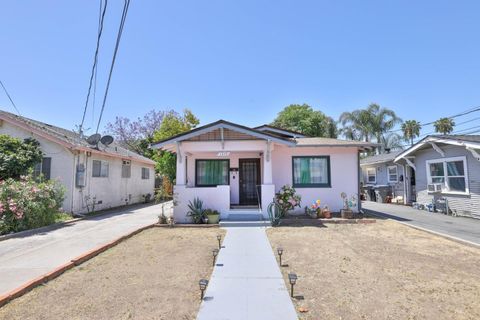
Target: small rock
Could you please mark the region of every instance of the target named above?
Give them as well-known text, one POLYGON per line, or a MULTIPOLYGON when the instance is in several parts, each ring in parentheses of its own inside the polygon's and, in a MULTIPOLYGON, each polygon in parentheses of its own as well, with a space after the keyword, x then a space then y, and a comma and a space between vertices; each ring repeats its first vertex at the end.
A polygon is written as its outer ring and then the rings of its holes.
POLYGON ((298 310, 300 313, 305 313, 309 311, 307 308, 303 307, 299 307, 298 310))

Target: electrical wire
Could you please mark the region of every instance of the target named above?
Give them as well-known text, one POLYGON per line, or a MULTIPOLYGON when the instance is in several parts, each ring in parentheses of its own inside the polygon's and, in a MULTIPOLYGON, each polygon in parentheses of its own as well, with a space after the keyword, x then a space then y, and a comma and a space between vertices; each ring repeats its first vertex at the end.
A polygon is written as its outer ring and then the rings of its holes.
MULTIPOLYGON (((104 19, 107 7, 108 1, 109 0, 105 0, 103 10, 100 11, 99 24, 97 35, 97 39, 96 46, 92 68, 90 77, 88 90, 86 99, 84 109, 81 123, 79 127, 79 133, 82 134, 83 127, 87 110, 93 82, 94 76, 96 80, 96 73, 98 61, 98 56, 101 38, 103 30, 104 19)), ((103 0, 100 0, 100 8, 102 5, 103 0)))
POLYGON ((118 32, 117 37, 116 43, 112 60, 109 73, 107 84, 106 86, 101 109, 97 125, 96 132, 97 134, 99 129, 103 114, 105 107, 105 105, 108 94, 110 83, 114 67, 119 46, 125 22, 129 7, 130 1, 131 0, 125 0, 121 19, 118 32))
POLYGON ((18 114, 18 115, 22 115, 21 114, 14 102, 7 90, 2 81, 0 79, 0 84, 5 92, 7 96, 14 108, 18 114))

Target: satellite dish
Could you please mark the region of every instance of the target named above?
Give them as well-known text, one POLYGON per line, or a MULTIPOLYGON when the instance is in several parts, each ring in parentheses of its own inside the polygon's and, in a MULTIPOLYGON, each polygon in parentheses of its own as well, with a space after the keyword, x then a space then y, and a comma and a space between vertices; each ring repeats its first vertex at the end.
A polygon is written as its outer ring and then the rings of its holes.
POLYGON ((94 134, 92 135, 87 138, 87 142, 91 145, 92 145, 96 146, 101 139, 101 135, 99 134, 94 134))
POLYGON ((104 136, 100 139, 100 141, 101 143, 106 146, 110 145, 114 140, 114 138, 112 136, 108 135, 104 136))

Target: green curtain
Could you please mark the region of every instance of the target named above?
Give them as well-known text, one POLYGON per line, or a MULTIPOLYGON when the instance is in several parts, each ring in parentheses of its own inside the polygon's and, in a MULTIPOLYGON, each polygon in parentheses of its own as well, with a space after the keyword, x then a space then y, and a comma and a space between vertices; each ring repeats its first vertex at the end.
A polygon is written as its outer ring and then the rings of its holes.
POLYGON ((303 184, 307 184, 312 183, 311 179, 310 162, 310 158, 300 158, 300 173, 301 181, 299 181, 303 184))
POLYGON ((228 183, 228 160, 201 160, 197 165, 197 180, 198 178, 197 184, 202 185, 223 185, 228 183))

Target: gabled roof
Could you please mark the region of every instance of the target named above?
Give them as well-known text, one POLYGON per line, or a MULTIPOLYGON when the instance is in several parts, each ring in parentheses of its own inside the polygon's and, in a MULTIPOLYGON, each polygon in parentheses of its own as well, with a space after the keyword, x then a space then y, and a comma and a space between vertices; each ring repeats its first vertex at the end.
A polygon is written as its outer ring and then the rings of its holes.
POLYGON ((480 135, 429 135, 418 142, 406 150, 402 152, 396 157, 394 161, 396 162, 405 157, 410 156, 416 152, 416 151, 428 148, 433 148, 432 144, 443 144, 461 146, 468 148, 476 149, 480 149, 480 135))
POLYGON ((125 159, 130 159, 149 164, 156 164, 152 160, 124 148, 117 143, 114 142, 108 146, 101 145, 100 149, 95 149, 87 142, 85 137, 82 137, 76 132, 38 121, 4 111, 0 110, 0 119, 38 135, 48 140, 62 145, 73 150, 88 151, 93 153, 125 159))
POLYGON ((221 128, 239 132, 261 139, 268 140, 279 143, 287 145, 292 145, 296 144, 292 141, 267 132, 264 132, 244 126, 223 120, 218 120, 218 121, 193 129, 189 131, 172 137, 152 144, 152 148, 159 149, 166 145, 178 142, 187 140, 190 138, 221 128))
POLYGON ((283 137, 292 138, 300 138, 307 137, 307 136, 299 132, 294 131, 281 128, 266 124, 256 127, 254 127, 254 129, 265 132, 269 132, 283 137))
POLYGON ((356 147, 362 150, 370 150, 376 147, 376 144, 358 141, 341 140, 337 139, 329 138, 311 137, 295 138, 279 136, 279 135, 244 126, 223 120, 217 121, 175 136, 152 144, 152 148, 159 149, 167 149, 172 147, 172 145, 178 142, 189 140, 221 128, 239 132, 243 134, 249 135, 257 139, 267 140, 292 147, 356 147))
POLYGON ((394 160, 399 154, 403 152, 403 150, 399 150, 397 151, 393 151, 389 153, 385 153, 371 156, 369 156, 360 160, 360 165, 366 165, 379 164, 394 161, 394 160))

